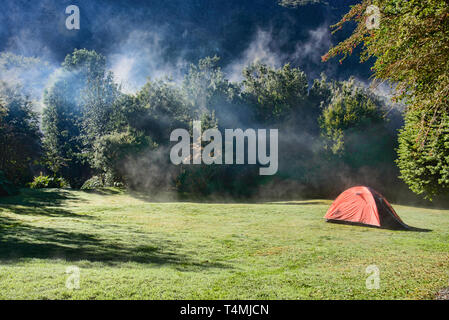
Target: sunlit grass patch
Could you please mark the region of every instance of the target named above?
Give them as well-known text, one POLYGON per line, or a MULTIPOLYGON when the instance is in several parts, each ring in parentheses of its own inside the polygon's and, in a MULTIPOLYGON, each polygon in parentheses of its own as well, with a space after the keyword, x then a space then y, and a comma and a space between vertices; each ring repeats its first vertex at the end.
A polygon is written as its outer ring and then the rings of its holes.
POLYGON ((154 202, 113 189, 95 193, 78 191, 52 189, 44 191, 25 190, 21 196, 0 199, 0 298, 7 299, 233 299, 411 299, 434 298, 436 293, 449 284, 449 211, 395 206, 398 213, 407 224, 433 230, 430 232, 404 232, 325 223, 323 217, 331 201, 318 200, 260 203, 204 203, 164 201, 154 202), (368 265, 376 265, 380 272, 380 288, 368 290, 366 286, 368 265), (77 266, 80 271, 80 288, 72 290, 66 287, 68 266, 77 266))

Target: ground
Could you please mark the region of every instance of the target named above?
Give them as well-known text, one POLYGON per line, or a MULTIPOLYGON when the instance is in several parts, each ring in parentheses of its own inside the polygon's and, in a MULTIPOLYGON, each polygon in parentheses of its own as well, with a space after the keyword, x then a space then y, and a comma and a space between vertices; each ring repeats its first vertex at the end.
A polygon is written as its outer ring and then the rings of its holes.
POLYGON ((207 203, 156 201, 142 196, 109 189, 93 193, 79 191, 51 189, 44 191, 24 190, 20 196, 0 198, 0 299, 435 299, 439 291, 449 285, 449 211, 393 205, 406 223, 416 227, 431 229, 431 232, 407 232, 325 223, 323 217, 331 202, 327 200, 316 200, 270 203, 207 203), (366 289, 366 279, 374 274, 365 272, 369 265, 375 265, 379 270, 379 289, 366 289), (70 266, 79 267, 79 289, 68 289, 66 283, 73 284, 74 274, 70 266))

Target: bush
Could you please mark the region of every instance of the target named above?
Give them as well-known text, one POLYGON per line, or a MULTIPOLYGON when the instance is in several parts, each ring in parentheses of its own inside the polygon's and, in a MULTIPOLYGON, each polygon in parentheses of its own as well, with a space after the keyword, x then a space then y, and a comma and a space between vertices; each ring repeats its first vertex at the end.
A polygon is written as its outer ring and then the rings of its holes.
POLYGON ((414 193, 421 195, 430 200, 437 196, 447 197, 449 193, 449 115, 442 112, 427 112, 416 110, 407 113, 405 126, 401 129, 399 137, 398 159, 397 162, 401 174, 400 178, 407 184, 414 193), (422 121, 430 121, 430 117, 434 117, 434 122, 428 126, 427 131, 420 130, 420 125, 422 121))
POLYGON ((102 178, 98 176, 94 176, 89 179, 81 186, 81 190, 93 190, 101 188, 105 186, 105 185, 102 178))
POLYGON ((245 166, 229 165, 222 166, 218 165, 202 165, 200 166, 194 166, 187 168, 183 168, 182 172, 177 177, 175 181, 176 188, 179 193, 202 197, 213 196, 229 196, 238 198, 243 197, 250 197, 254 195, 258 189, 259 185, 263 182, 271 178, 259 175, 259 167, 255 165, 243 165, 245 166))
POLYGON ((95 176, 94 176, 89 179, 82 185, 80 189, 83 190, 93 190, 102 188, 106 187, 125 188, 125 184, 121 182, 115 181, 114 178, 113 174, 107 172, 107 173, 95 176))
POLYGON ((0 196, 10 196, 18 193, 18 189, 8 180, 6 178, 3 172, 1 170, 0 173, 0 196))
POLYGON ((35 177, 33 181, 29 185, 29 187, 33 189, 52 188, 63 188, 67 186, 67 184, 63 178, 40 175, 40 176, 35 177))

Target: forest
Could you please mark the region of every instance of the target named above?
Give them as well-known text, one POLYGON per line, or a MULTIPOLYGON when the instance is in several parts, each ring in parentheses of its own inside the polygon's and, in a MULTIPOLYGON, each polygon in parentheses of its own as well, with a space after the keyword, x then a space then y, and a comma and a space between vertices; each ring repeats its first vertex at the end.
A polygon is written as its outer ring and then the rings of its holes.
MULTIPOLYGON (((324 71, 316 78, 288 62, 277 67, 256 59, 243 66, 238 80, 230 80, 218 55, 206 56, 186 65, 181 76, 174 79, 171 74, 161 74, 156 78, 147 77, 146 83, 133 93, 124 90, 116 78, 105 55, 94 50, 76 49, 66 55, 56 68, 50 69, 47 62, 37 57, 27 57, 5 51, 0 54, 1 79, 0 88, 0 194, 12 194, 22 187, 38 188, 65 187, 84 190, 113 186, 148 192, 175 192, 182 196, 205 197, 212 196, 245 198, 258 197, 332 197, 348 186, 360 184, 372 186, 395 200, 445 198, 449 185, 447 97, 448 83, 448 9, 446 1, 405 2, 392 1, 374 1, 384 9, 380 30, 367 30, 363 13, 372 1, 364 1, 355 5, 333 29, 337 32, 348 21, 352 20, 358 25, 353 33, 332 48, 322 57, 323 65, 333 57, 340 56, 340 63, 358 47, 363 61, 376 58, 373 66, 374 82, 388 83, 391 88, 387 92, 351 76, 343 80, 327 77, 324 71), (279 170, 273 177, 264 177, 257 174, 259 165, 214 165, 174 166, 169 162, 170 134, 176 128, 191 130, 194 120, 202 121, 203 130, 214 127, 222 132, 227 128, 270 128, 279 130, 279 170), (401 42, 394 41, 396 33, 402 34, 401 42)), ((280 4, 286 7, 306 6, 308 1, 286 1, 280 4)))
MULTIPOLYGON (((60 73, 52 85, 45 90, 42 115, 33 111, 32 102, 20 86, 2 83, 2 171, 6 180, 17 186, 44 187, 64 186, 85 189, 113 186, 121 186, 147 191, 172 190, 199 195, 251 196, 265 187, 275 190, 281 196, 294 195, 299 190, 306 196, 330 196, 349 183, 363 183, 395 186, 398 181, 394 160, 397 137, 395 132, 400 124, 400 109, 352 79, 345 81, 332 81, 323 76, 318 79, 309 80, 304 72, 287 64, 278 69, 262 64, 249 65, 244 69, 242 82, 230 82, 219 68, 219 57, 208 57, 191 66, 180 84, 166 79, 149 81, 135 94, 124 94, 113 80, 113 74, 106 69, 105 57, 93 51, 82 49, 69 54, 61 65, 60 73), (257 165, 204 165, 176 167, 169 162, 170 133, 177 128, 191 129, 191 122, 197 119, 201 120, 203 128, 279 128, 280 172, 274 177, 259 177, 257 165)), ((2 54, 3 67, 25 68, 27 63, 32 63, 31 68, 39 67, 39 61, 31 62, 9 54, 2 54)))

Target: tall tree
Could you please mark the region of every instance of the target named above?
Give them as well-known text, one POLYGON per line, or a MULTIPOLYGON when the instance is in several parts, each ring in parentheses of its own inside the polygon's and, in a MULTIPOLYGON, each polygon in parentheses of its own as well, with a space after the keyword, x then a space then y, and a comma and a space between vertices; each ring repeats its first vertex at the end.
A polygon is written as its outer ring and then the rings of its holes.
POLYGON ((0 80, 0 170, 5 174, 6 178, 16 184, 23 184, 32 178, 32 167, 34 163, 39 157, 41 153, 41 135, 39 129, 38 115, 33 110, 33 104, 29 98, 21 94, 22 87, 16 86, 11 86, 0 80))
POLYGON ((90 167, 87 159, 83 152, 84 144, 81 137, 82 127, 82 111, 78 101, 79 97, 76 90, 72 90, 79 81, 78 77, 74 74, 65 71, 54 84, 44 92, 44 105, 42 123, 42 127, 44 134, 43 142, 45 153, 45 162, 48 168, 54 173, 60 175, 66 179, 74 189, 80 187, 90 174, 90 167))
POLYGON ((380 163, 387 163, 394 164, 394 146, 393 139, 386 127, 385 114, 385 110, 383 110, 383 104, 378 97, 368 90, 360 86, 356 85, 353 79, 351 80, 334 84, 332 98, 329 104, 325 107, 319 120, 326 148, 330 153, 339 157, 352 168, 359 168, 362 166, 374 166, 380 163))
POLYGON ((308 85, 307 78, 304 72, 297 68, 292 68, 288 63, 279 69, 275 69, 263 64, 258 63, 250 66, 244 69, 243 92, 245 99, 252 107, 258 121, 273 123, 285 120, 288 115, 292 113, 299 113, 303 116, 310 113, 311 110, 307 110, 310 106, 307 101, 308 89, 308 85))
POLYGON ((239 125, 239 122, 244 121, 244 115, 247 114, 246 106, 242 104, 239 85, 230 82, 226 78, 219 65, 219 58, 215 56, 213 57, 208 57, 199 60, 198 64, 191 64, 189 69, 183 80, 182 87, 183 93, 190 105, 193 112, 193 116, 198 119, 207 114, 213 111, 222 126, 239 125))
POLYGON ((69 181, 73 188, 80 187, 85 180, 91 175, 91 166, 94 160, 93 149, 96 139, 111 132, 111 118, 114 108, 114 104, 119 95, 118 87, 114 84, 112 74, 106 70, 106 58, 92 50, 76 50, 65 58, 60 71, 60 75, 54 83, 45 93, 44 101, 46 106, 43 117, 43 127, 45 135, 45 145, 49 167, 56 173, 60 174, 69 181))
POLYGON ((449 111, 449 0, 426 0, 418 1, 396 0, 363 0, 352 8, 334 28, 339 31, 347 21, 355 21, 357 25, 351 36, 333 48, 323 57, 324 61, 342 54, 343 58, 352 53, 355 47, 362 45, 362 62, 372 57, 376 58, 373 69, 375 78, 381 81, 391 81, 395 86, 395 99, 404 99, 407 104, 406 124, 400 140, 399 156, 398 163, 404 180, 415 192, 429 197, 449 191, 445 172, 449 170, 448 162, 446 160, 447 154, 441 154, 442 149, 434 149, 447 139, 440 135, 447 135, 449 124, 445 116, 449 111), (428 166, 436 166, 439 170, 433 170, 431 175, 422 175, 428 166), (420 163, 419 168, 414 164, 420 163), (380 15, 375 14, 378 9, 380 15), (433 157, 438 153, 440 157, 433 157))
POLYGON ((187 127, 189 122, 193 115, 194 111, 188 101, 181 89, 172 82, 164 80, 159 80, 155 81, 148 81, 137 94, 135 100, 135 104, 136 108, 133 113, 129 113, 128 119, 131 126, 142 131, 147 135, 151 136, 154 141, 160 144, 165 144, 169 139, 171 131, 177 128, 183 127, 187 127))
POLYGON ((85 141, 89 146, 94 142, 96 138, 110 131, 111 116, 113 112, 113 107, 115 102, 120 94, 117 86, 113 80, 113 74, 106 69, 106 57, 93 51, 83 49, 81 50, 75 50, 72 54, 67 55, 62 65, 63 69, 76 75, 79 80, 72 84, 80 98, 77 102, 82 112, 82 127, 85 141))

